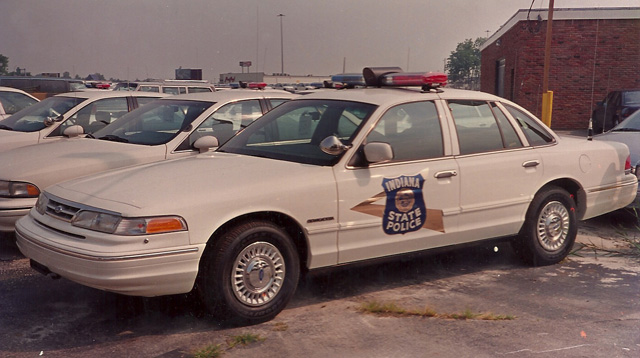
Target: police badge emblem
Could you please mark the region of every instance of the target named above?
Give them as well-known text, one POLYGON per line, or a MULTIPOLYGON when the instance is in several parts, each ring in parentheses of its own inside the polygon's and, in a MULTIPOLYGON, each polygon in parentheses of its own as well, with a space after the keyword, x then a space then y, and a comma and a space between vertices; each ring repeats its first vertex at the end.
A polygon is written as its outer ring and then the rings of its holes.
POLYGON ((413 176, 402 176, 394 178, 384 178, 382 182, 382 186, 386 194, 386 202, 383 219, 383 230, 387 235, 403 234, 421 229, 426 220, 426 208, 422 190, 424 183, 424 179, 421 174, 413 176))

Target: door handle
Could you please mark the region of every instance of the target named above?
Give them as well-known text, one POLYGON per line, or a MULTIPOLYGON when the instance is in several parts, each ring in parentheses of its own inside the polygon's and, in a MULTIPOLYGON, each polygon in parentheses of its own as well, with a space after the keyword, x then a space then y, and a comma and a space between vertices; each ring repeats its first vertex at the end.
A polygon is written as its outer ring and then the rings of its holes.
POLYGON ((523 167, 525 168, 529 168, 538 166, 541 163, 537 160, 530 160, 532 161, 527 161, 522 164, 523 167))
POLYGON ((453 170, 448 170, 446 171, 441 171, 434 174, 434 177, 438 179, 443 178, 447 178, 455 176, 457 176, 457 171, 453 170))

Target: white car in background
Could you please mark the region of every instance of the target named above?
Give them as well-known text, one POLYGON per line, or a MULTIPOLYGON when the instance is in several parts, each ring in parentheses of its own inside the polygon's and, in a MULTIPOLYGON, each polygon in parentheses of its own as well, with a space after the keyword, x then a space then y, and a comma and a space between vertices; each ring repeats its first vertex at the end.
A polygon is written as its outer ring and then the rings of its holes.
MULTIPOLYGON (((16 219, 28 213, 35 203, 41 190, 57 182, 122 167, 188 156, 218 145, 228 139, 239 130, 272 108, 296 96, 284 91, 236 90, 232 91, 201 93, 167 97, 154 101, 123 116, 104 128, 84 137, 74 137, 48 143, 18 148, 0 153, 0 231, 13 232, 16 219)), ((67 131, 82 133, 75 127, 69 127, 67 131)), ((157 179, 149 178, 151 182, 157 179)))
POLYGON ((9 87, 4 87, 0 86, 0 120, 4 119, 29 106, 39 102, 39 99, 21 90, 9 87))
POLYGON ((368 68, 362 74, 371 87, 317 92, 295 98, 270 111, 214 151, 183 159, 150 164, 59 183, 46 189, 31 212, 16 223, 17 246, 38 270, 103 290, 129 295, 152 296, 186 293, 195 288, 208 309, 218 317, 244 322, 259 322, 275 317, 293 296, 301 271, 498 238, 511 240, 525 261, 536 266, 556 263, 565 258, 573 246, 578 221, 624 207, 634 199, 638 182, 630 171, 628 147, 618 143, 560 138, 523 108, 503 98, 481 92, 436 88, 447 80, 443 74, 390 73, 368 68), (420 87, 385 88, 391 85, 420 87))
POLYGON ((7 150, 24 146, 55 141, 65 137, 64 130, 72 125, 82 125, 85 135, 105 126, 115 119, 144 104, 167 95, 154 93, 140 93, 101 91, 72 92, 53 96, 30 106, 0 121, 0 153, 7 150))

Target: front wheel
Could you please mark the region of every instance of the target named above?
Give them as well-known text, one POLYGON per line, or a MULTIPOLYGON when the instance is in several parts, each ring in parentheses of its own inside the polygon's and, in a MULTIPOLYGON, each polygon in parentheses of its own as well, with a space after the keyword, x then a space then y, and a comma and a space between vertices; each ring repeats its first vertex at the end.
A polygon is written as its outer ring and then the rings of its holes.
POLYGON ((517 239, 515 247, 525 262, 534 266, 540 266, 558 263, 566 257, 573 246, 577 233, 577 223, 574 200, 564 189, 557 187, 550 187, 536 194, 527 212, 524 224, 517 239))
POLYGON ((284 230, 269 222, 259 221, 255 222, 247 222, 237 225, 208 246, 203 254, 198 283, 198 290, 208 310, 216 317, 238 323, 257 323, 272 319, 283 309, 294 294, 298 281, 300 268, 296 249, 289 236, 284 230))

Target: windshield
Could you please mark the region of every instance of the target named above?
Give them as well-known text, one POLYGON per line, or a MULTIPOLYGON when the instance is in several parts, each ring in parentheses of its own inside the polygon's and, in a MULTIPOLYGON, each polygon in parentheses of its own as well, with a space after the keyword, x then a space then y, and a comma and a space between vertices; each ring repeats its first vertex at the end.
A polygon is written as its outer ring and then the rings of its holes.
POLYGON ((99 139, 146 145, 157 145, 167 143, 182 131, 190 130, 192 122, 207 109, 212 106, 214 102, 170 100, 158 100, 145 105, 121 117, 102 129, 93 133, 94 137, 99 139))
POLYGON ((0 104, 1 104, 5 114, 10 115, 14 114, 23 109, 38 102, 38 100, 18 92, 6 91, 0 91, 0 104))
POLYGON ((25 132, 34 132, 46 128, 45 121, 46 117, 56 118, 64 114, 77 105, 86 100, 86 98, 67 97, 61 96, 54 96, 46 99, 22 110, 0 122, 0 128, 10 130, 25 132))
POLYGON ((612 131, 640 131, 640 110, 638 110, 612 129, 612 131))
POLYGON ((376 105, 348 101, 326 100, 308 100, 295 100, 284 103, 254 122, 223 145, 218 151, 234 153, 319 165, 334 165, 340 157, 324 153, 319 146, 320 142, 327 137, 335 135, 346 145, 350 144, 362 124, 376 108, 376 105))

